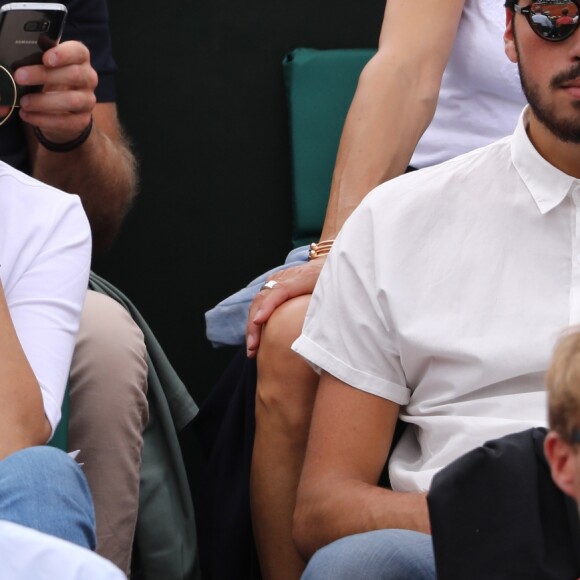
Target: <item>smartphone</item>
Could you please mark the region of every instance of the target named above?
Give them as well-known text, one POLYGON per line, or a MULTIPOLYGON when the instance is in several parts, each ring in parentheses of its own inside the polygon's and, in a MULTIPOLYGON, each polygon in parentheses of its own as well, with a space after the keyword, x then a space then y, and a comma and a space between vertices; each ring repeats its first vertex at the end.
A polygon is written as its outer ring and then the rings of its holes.
POLYGON ((3 78, 7 76, 6 71, 12 75, 17 68, 27 65, 41 64, 43 52, 55 46, 60 40, 63 31, 67 10, 64 5, 56 3, 28 2, 17 2, 4 5, 0 10, 0 64, 4 70, 0 69, 0 105, 18 104, 20 97, 28 92, 41 89, 40 87, 24 86, 15 85, 13 79, 3 78))

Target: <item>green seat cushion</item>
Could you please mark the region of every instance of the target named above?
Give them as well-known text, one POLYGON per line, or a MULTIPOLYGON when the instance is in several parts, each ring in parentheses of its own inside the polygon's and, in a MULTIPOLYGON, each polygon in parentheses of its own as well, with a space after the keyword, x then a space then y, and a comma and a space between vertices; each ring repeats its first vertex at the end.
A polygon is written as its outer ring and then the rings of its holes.
POLYGON ((347 112, 354 94, 360 73, 375 51, 370 49, 348 49, 320 50, 305 48, 297 48, 285 56, 283 66, 289 112, 292 164, 293 196, 293 243, 295 247, 317 240, 323 223, 339 141, 347 112))

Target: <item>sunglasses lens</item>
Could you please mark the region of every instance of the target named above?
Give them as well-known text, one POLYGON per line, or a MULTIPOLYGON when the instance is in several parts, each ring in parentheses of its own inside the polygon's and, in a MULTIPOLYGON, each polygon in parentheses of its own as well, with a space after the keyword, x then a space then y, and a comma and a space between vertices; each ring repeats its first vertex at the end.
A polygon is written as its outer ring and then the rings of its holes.
POLYGON ((579 7, 573 2, 559 2, 557 3, 552 0, 536 1, 529 5, 530 12, 529 19, 535 31, 541 36, 550 40, 562 40, 570 36, 576 29, 578 25, 579 15, 579 7))

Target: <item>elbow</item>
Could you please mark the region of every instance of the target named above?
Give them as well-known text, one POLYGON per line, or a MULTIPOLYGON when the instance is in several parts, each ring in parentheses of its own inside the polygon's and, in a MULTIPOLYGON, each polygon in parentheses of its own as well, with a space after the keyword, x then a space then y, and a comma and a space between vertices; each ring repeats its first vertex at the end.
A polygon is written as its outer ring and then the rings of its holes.
POLYGON ((24 448, 41 445, 45 445, 50 439, 52 432, 52 427, 46 415, 41 396, 40 400, 26 413, 21 416, 21 420, 20 429, 16 430, 21 434, 22 439, 19 443, 18 447, 24 448))
POLYGON ((44 402, 40 386, 35 377, 31 376, 20 381, 21 391, 27 393, 12 409, 10 417, 7 417, 6 425, 14 434, 14 440, 19 447, 23 448, 46 444, 53 432, 45 411, 44 402))
POLYGON ((317 503, 306 501, 298 497, 294 513, 292 533, 294 543, 298 551, 307 562, 317 550, 325 544, 318 535, 321 528, 320 516, 317 512, 317 503))
POLYGON ((52 433, 52 427, 45 414, 38 428, 38 434, 36 440, 38 445, 43 445, 47 443, 51 437, 52 433))
POLYGON ((27 390, 30 394, 22 399, 20 404, 14 406, 12 414, 6 421, 6 426, 14 435, 12 441, 15 447, 22 448, 46 444, 50 437, 52 432, 52 427, 46 415, 43 398, 41 392, 40 386, 37 380, 31 377, 30 380, 21 382, 23 392, 27 390))
POLYGON ((50 423, 44 414, 42 418, 38 418, 34 423, 28 426, 25 432, 25 437, 15 445, 14 451, 31 447, 42 446, 47 444, 52 434, 52 428, 50 423))
POLYGON ((0 429, 0 460, 20 450, 36 446, 46 445, 51 435, 52 431, 50 423, 44 414, 31 413, 20 418, 12 417, 6 422, 5 429, 0 429))

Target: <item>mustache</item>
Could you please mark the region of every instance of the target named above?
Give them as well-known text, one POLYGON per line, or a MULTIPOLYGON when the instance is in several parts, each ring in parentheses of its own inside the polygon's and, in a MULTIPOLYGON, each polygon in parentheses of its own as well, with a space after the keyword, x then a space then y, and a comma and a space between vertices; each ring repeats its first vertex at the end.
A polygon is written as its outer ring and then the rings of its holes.
POLYGON ((565 83, 576 80, 580 75, 580 63, 576 63, 570 70, 560 73, 553 77, 550 83, 550 87, 555 89, 565 83))

